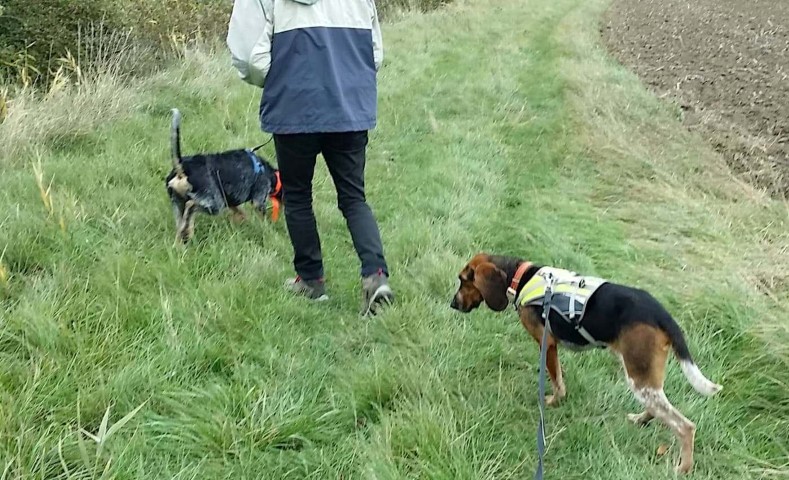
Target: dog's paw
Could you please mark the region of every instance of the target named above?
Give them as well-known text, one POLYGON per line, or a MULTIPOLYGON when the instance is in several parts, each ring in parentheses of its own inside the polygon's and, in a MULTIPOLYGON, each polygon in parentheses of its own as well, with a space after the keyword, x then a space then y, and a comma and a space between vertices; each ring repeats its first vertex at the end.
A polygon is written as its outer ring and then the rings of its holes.
POLYGON ((231 221, 234 223, 239 224, 245 221, 247 217, 244 211, 237 207, 231 207, 231 221))
POLYGON ((561 383, 553 385, 553 394, 545 396, 546 405, 552 407, 557 406, 562 400, 566 395, 566 389, 563 382, 561 383))
POLYGON ((641 419, 642 414, 627 414, 626 417, 628 421, 634 424, 638 425, 642 425, 643 423, 641 419))
POLYGON ((549 395, 545 397, 545 401, 546 405, 550 407, 554 407, 558 405, 561 401, 561 397, 557 395, 553 394, 555 395, 549 395))
POLYGON ((648 424, 653 418, 648 412, 644 412, 639 414, 627 414, 626 417, 630 422, 638 426, 644 426, 648 424))
POLYGON ((184 246, 189 243, 194 233, 188 230, 185 230, 178 233, 175 240, 176 245, 180 245, 184 246))
POLYGON ((680 462, 675 468, 675 472, 683 475, 688 474, 692 470, 693 464, 692 462, 680 462))

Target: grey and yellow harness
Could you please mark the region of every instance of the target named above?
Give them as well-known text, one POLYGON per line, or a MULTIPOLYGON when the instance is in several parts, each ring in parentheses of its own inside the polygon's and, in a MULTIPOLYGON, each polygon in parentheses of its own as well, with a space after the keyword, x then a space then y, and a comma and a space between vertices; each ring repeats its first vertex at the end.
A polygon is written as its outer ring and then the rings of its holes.
MULTIPOLYGON (((515 307, 542 307, 549 282, 553 284, 550 309, 556 312, 578 332, 590 345, 601 346, 601 342, 596 341, 583 326, 582 323, 588 301, 599 287, 607 281, 598 277, 586 276, 581 276, 572 271, 549 267, 542 267, 526 284, 514 300, 515 307)), ((545 324, 550 328, 547 319, 545 324)))

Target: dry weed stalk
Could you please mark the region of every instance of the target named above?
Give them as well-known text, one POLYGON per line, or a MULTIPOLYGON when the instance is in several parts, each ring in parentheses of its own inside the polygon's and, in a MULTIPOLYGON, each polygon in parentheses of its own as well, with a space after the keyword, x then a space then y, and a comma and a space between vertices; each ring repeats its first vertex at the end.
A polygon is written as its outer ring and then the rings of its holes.
MULTIPOLYGON (((39 155, 33 165, 34 176, 41 200, 48 214, 48 218, 52 218, 55 213, 52 191, 52 179, 50 179, 49 184, 45 186, 43 166, 39 155)), ((58 213, 58 224, 62 232, 66 232, 66 227, 65 220, 62 213, 58 213)))

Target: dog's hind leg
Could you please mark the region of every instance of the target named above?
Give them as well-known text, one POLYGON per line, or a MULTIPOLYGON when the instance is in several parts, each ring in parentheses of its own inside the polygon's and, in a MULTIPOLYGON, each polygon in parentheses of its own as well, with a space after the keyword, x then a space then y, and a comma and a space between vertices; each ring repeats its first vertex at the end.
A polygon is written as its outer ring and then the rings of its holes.
POLYGON ((184 211, 181 217, 181 222, 178 231, 178 238, 181 242, 186 243, 191 239, 194 231, 194 218, 196 211, 196 204, 194 200, 190 200, 185 203, 184 211))
POLYGON ((670 348, 670 342, 665 333, 649 325, 641 324, 628 329, 620 335, 612 349, 620 355, 625 371, 629 387, 638 401, 644 405, 646 413, 627 417, 643 423, 654 417, 665 423, 673 432, 681 443, 680 461, 676 468, 678 473, 688 473, 692 469, 696 426, 674 407, 667 398, 663 389, 666 363, 670 348))
POLYGON ((694 423, 688 419, 671 404, 662 388, 658 389, 647 387, 640 388, 631 386, 636 397, 643 403, 650 414, 664 422, 674 433, 680 442, 681 446, 680 460, 675 470, 679 473, 686 474, 690 472, 693 466, 694 445, 696 428, 694 423))
POLYGON ((180 198, 176 196, 171 196, 171 202, 174 216, 176 235, 176 243, 178 243, 183 221, 183 217, 185 208, 185 202, 180 198))
POLYGON ((176 195, 171 195, 171 202, 176 222, 180 222, 184 212, 185 208, 186 200, 176 195))

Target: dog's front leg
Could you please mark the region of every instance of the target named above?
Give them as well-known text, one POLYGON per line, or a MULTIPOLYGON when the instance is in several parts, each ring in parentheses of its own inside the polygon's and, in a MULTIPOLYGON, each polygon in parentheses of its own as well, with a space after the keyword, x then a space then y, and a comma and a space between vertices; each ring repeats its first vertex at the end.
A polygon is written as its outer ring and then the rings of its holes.
POLYGON ((256 201, 253 201, 253 205, 260 217, 265 220, 267 215, 267 203, 264 201, 260 202, 256 201))
POLYGON ((263 219, 266 218, 270 189, 266 188, 262 188, 257 192, 256 192, 252 198, 252 203, 254 207, 263 219))
POLYGON ((558 355, 558 348, 555 341, 549 342, 547 353, 547 366, 550 377, 553 390, 553 395, 546 396, 546 405, 551 406, 556 406, 566 395, 566 388, 564 382, 558 355))
MULTIPOLYGON (((553 391, 553 395, 547 395, 545 399, 547 406, 556 406, 566 395, 566 388, 564 382, 558 355, 557 341, 550 333, 547 340, 547 368, 552 386, 553 391)), ((541 348, 541 344, 544 328, 540 320, 540 314, 533 309, 528 308, 521 310, 519 315, 523 326, 538 344, 538 348, 541 348)))
POLYGON ((230 208, 233 213, 231 219, 236 223, 241 223, 245 221, 246 220, 246 216, 244 212, 239 207, 235 206, 236 207, 230 207, 230 208))

